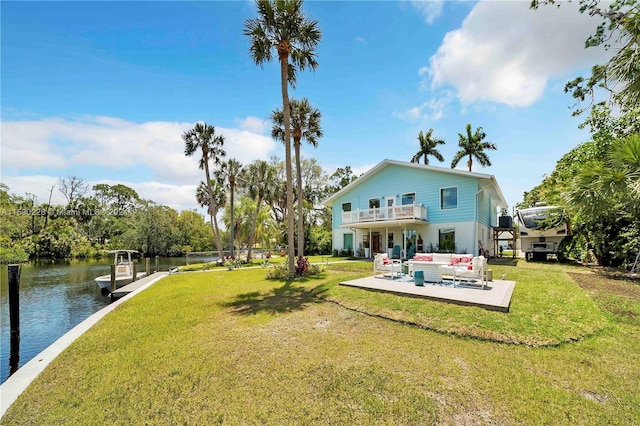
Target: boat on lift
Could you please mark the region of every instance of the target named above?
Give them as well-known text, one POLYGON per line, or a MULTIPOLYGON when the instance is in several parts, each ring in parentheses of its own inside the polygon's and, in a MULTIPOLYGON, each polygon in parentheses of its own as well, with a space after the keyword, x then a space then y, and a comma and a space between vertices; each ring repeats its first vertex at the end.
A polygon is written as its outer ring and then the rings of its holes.
MULTIPOLYGON (((122 287, 134 281, 133 276, 133 269, 132 254, 140 253, 135 250, 112 250, 107 253, 114 255, 115 274, 116 288, 122 287)), ((96 277, 95 282, 100 286, 102 295, 108 295, 111 291, 111 278, 110 274, 96 277)), ((146 276, 146 272, 136 272, 136 281, 146 276)))

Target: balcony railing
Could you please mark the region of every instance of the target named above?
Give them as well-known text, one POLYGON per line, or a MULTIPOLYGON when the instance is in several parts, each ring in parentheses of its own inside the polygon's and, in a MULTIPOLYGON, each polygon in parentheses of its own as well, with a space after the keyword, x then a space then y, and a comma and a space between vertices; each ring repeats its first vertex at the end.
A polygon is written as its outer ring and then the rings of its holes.
POLYGON ((371 222, 379 222, 405 220, 416 220, 427 221, 427 208, 421 205, 411 204, 391 207, 387 207, 363 209, 346 212, 342 212, 342 224, 347 224, 371 222))

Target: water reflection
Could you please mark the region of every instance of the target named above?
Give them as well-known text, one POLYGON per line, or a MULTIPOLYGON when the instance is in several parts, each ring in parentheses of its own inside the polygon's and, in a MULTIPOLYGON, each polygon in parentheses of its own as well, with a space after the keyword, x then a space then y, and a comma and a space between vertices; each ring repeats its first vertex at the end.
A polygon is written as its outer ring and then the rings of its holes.
MULTIPOLYGON (((20 335, 12 341, 10 332, 7 266, 3 264, 0 276, 0 312, 1 316, 0 357, 0 383, 4 382, 18 367, 22 366, 64 334, 92 314, 110 303, 109 297, 102 296, 94 278, 109 273, 111 258, 102 260, 44 261, 33 262, 22 265, 20 285, 20 335), (19 349, 12 353, 11 346, 19 349)), ((186 264, 184 258, 160 258, 160 270, 167 270, 172 267, 186 264)), ((155 259, 151 260, 151 267, 155 270, 155 259)))

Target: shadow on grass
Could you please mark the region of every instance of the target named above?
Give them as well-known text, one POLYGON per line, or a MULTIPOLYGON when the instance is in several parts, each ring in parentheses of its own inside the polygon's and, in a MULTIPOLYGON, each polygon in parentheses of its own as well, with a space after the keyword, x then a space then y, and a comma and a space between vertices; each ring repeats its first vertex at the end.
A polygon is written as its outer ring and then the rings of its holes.
POLYGON ((323 296, 329 288, 323 285, 315 287, 305 287, 300 285, 308 280, 307 279, 300 281, 286 281, 283 286, 273 289, 266 293, 254 292, 239 294, 230 302, 221 305, 227 308, 231 308, 232 312, 241 315, 254 315, 260 313, 266 313, 273 314, 290 312, 303 309, 310 304, 319 303, 324 300, 323 296))
POLYGON ((500 258, 498 257, 496 258, 492 258, 488 260, 488 264, 491 265, 512 266, 517 266, 519 258, 510 258, 504 257, 500 258))

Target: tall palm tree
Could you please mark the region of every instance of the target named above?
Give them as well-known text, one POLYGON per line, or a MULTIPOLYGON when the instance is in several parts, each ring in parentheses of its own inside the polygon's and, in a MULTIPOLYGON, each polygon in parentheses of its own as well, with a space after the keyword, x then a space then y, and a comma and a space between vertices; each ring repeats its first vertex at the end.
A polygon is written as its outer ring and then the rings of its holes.
MULTIPOLYGON (((200 149, 201 155, 199 163, 199 168, 204 169, 209 196, 209 206, 215 206, 214 192, 212 186, 209 167, 209 161, 212 160, 215 165, 219 165, 226 154, 223 148, 225 138, 221 135, 216 135, 214 126, 199 122, 195 124, 194 128, 184 133, 182 137, 185 143, 185 156, 193 156, 200 149)), ((216 240, 216 244, 220 259, 223 259, 223 250, 219 236, 219 229, 215 221, 215 227, 212 231, 216 240)))
POLYGON ((272 60, 272 50, 276 51, 280 65, 280 79, 284 118, 286 175, 287 179, 287 211, 289 212, 287 221, 288 235, 288 263, 290 274, 294 273, 294 219, 292 214, 293 210, 293 182, 291 162, 291 149, 290 145, 291 135, 288 84, 295 86, 296 78, 296 72, 307 68, 316 69, 318 65, 315 50, 321 37, 321 33, 316 20, 306 17, 302 10, 302 0, 281 0, 277 1, 263 0, 256 0, 259 17, 246 20, 244 34, 251 38, 250 54, 257 65, 261 65, 272 60))
POLYGON ((272 186, 274 178, 274 169, 265 161, 261 160, 257 160, 248 166, 245 170, 246 177, 245 178, 246 187, 250 196, 257 200, 256 207, 252 221, 251 229, 249 234, 247 260, 251 260, 252 247, 255 241, 257 220, 263 201, 269 195, 269 190, 272 186))
POLYGON ((223 186, 215 184, 212 188, 208 187, 205 182, 201 182, 197 189, 196 195, 196 199, 199 205, 203 207, 207 206, 207 210, 210 216, 210 225, 214 234, 216 244, 219 254, 219 259, 222 260, 224 259, 223 247, 220 235, 219 228, 217 221, 217 215, 221 206, 225 204, 226 196, 223 186), (210 201, 213 198, 213 203, 210 201), (213 192, 213 197, 211 195, 213 192))
POLYGON ((230 221, 231 225, 229 230, 230 234, 231 251, 230 255, 234 257, 234 205, 235 203, 234 196, 237 180, 241 173, 243 165, 235 159, 230 159, 220 165, 220 167, 216 172, 216 176, 219 184, 224 185, 229 189, 230 199, 230 221))
POLYGON ((470 173, 472 171, 473 157, 477 159, 480 165, 484 167, 491 166, 491 163, 488 156, 484 151, 487 150, 496 150, 497 146, 490 142, 482 141, 487 136, 483 131, 482 127, 478 127, 473 134, 471 130, 471 124, 466 124, 466 134, 459 133, 459 145, 461 149, 455 155, 451 164, 451 168, 455 168, 459 161, 466 156, 468 156, 467 165, 470 173))
POLYGON ((437 148, 437 145, 441 144, 445 144, 444 140, 437 138, 432 137, 433 130, 434 129, 430 128, 425 135, 421 130, 417 138, 419 142, 420 148, 418 152, 412 157, 411 162, 414 163, 419 163, 421 158, 424 157, 424 164, 427 165, 429 164, 428 156, 432 156, 441 162, 443 162, 444 158, 437 148))
MULTIPOLYGON (((301 145, 301 140, 304 139, 313 146, 317 147, 319 138, 323 137, 323 132, 320 124, 321 114, 319 110, 313 107, 306 97, 299 101, 295 99, 290 100, 291 123, 296 166, 297 182, 298 218, 298 256, 304 256, 304 198, 302 188, 302 179, 300 151, 301 145)), ((283 125, 284 121, 284 113, 280 110, 274 110, 271 117, 273 122, 272 137, 284 141, 285 137, 283 125)))

